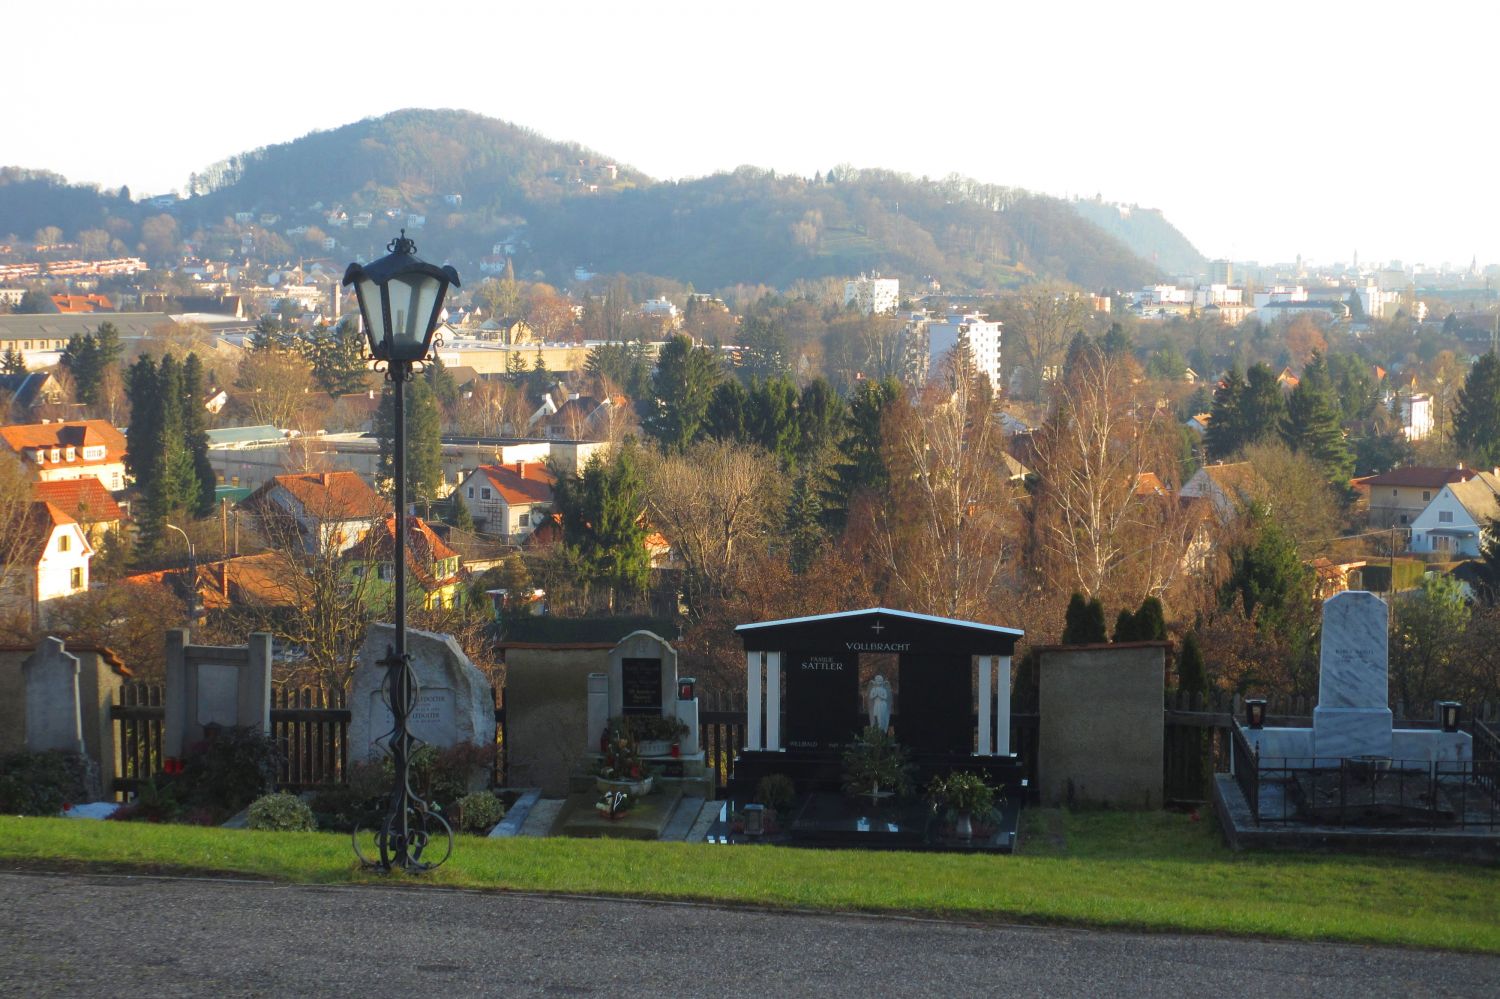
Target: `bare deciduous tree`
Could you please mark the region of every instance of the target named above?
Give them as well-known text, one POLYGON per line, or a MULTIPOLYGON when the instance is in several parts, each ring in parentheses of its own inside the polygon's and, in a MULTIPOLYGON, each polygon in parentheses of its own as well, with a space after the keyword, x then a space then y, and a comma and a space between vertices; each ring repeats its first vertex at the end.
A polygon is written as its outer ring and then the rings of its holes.
POLYGON ((643 463, 648 487, 648 514, 653 524, 664 534, 685 566, 685 589, 690 605, 699 610, 706 601, 731 591, 739 569, 750 553, 766 546, 784 521, 787 485, 772 456, 760 448, 721 441, 704 441, 689 447, 679 455, 648 455, 643 463))
POLYGON ((1134 361, 1089 348, 1054 385, 1052 412, 1036 439, 1036 470, 1041 480, 1033 512, 1033 534, 1037 566, 1051 585, 1074 588, 1088 597, 1121 596, 1128 600, 1164 593, 1183 569, 1189 519, 1171 497, 1175 490, 1170 435, 1176 432, 1171 413, 1137 394, 1134 361))
POLYGON ((885 579, 886 600, 897 606, 950 617, 985 619, 993 613, 1006 576, 1014 568, 1022 535, 1017 492, 1010 484, 1003 451, 1003 435, 992 415, 992 400, 986 384, 970 370, 957 370, 929 385, 919 400, 904 397, 893 403, 882 425, 883 448, 891 482, 889 493, 866 515, 867 545, 885 579))

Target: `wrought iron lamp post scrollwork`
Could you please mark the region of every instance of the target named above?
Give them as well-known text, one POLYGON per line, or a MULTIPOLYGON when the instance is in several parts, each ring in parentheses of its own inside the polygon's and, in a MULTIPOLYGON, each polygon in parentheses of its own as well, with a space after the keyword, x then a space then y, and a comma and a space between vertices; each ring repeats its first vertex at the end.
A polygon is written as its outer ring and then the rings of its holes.
POLYGON ((395 639, 380 664, 387 668, 386 692, 394 724, 387 743, 396 775, 388 812, 376 836, 378 859, 365 857, 359 846, 359 829, 355 830, 355 852, 364 863, 382 870, 422 871, 438 866, 452 853, 452 828, 411 788, 410 769, 412 753, 421 743, 409 730, 409 720, 416 703, 418 687, 406 646, 406 572, 405 385, 426 362, 449 288, 461 285, 454 267, 433 265, 416 257, 416 245, 403 231, 388 246, 388 255, 367 265, 350 264, 341 283, 354 285, 370 355, 393 388, 394 553, 394 593, 395 639), (430 852, 443 840, 443 856, 433 860, 430 852))

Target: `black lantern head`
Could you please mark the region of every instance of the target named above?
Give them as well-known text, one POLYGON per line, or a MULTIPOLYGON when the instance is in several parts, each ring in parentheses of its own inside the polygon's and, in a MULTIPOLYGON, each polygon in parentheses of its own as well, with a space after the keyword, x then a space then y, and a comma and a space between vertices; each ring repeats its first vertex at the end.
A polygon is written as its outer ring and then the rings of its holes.
POLYGON ((404 228, 400 236, 388 244, 388 255, 367 265, 350 264, 343 279, 343 285, 354 284, 371 354, 376 360, 409 364, 424 359, 428 353, 448 289, 460 285, 459 275, 452 266, 439 267, 417 258, 415 242, 405 237, 404 228))
POLYGON ((1263 728, 1265 720, 1266 704, 1265 699, 1247 699, 1245 703, 1246 717, 1249 728, 1257 730, 1263 728))
POLYGON ((678 681, 678 699, 682 701, 690 701, 694 699, 695 693, 695 678, 691 677, 680 677, 678 681))

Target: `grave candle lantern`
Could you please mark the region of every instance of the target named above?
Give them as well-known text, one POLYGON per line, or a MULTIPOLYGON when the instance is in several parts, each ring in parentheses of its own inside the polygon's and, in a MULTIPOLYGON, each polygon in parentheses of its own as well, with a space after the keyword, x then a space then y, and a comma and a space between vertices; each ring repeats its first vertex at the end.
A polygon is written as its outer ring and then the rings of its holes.
POLYGON ((1245 700, 1246 718, 1248 726, 1252 729, 1258 730, 1263 728, 1265 719, 1266 699, 1253 698, 1245 700))
POLYGON ((690 701, 694 699, 695 693, 695 677, 680 677, 678 681, 678 699, 684 701, 690 701))
POLYGON ((753 836, 763 835, 765 829, 764 818, 764 804, 750 804, 745 806, 744 813, 744 825, 746 835, 753 836))
POLYGON ((1440 701, 1439 706, 1439 714, 1442 730, 1448 733, 1458 732, 1459 723, 1460 703, 1455 701, 1440 701))

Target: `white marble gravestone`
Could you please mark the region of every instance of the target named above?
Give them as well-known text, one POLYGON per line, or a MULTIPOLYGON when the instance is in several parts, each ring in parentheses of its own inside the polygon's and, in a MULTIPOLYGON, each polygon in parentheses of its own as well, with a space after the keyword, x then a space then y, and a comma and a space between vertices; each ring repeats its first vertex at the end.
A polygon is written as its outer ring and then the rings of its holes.
POLYGON ((63 640, 47 636, 23 665, 25 693, 26 746, 31 752, 60 751, 81 754, 84 750, 79 688, 80 659, 65 651, 63 640))
MULTIPOLYGON (((407 647, 419 688, 418 700, 408 719, 410 732, 428 745, 441 748, 462 744, 494 746, 496 735, 494 691, 485 675, 473 664, 450 635, 408 629, 407 647)), ((394 722, 383 688, 389 668, 380 663, 394 639, 394 626, 377 622, 369 628, 351 686, 348 743, 352 757, 369 759, 381 756, 394 722)))
POLYGON ((1389 608, 1382 599, 1364 590, 1339 593, 1324 602, 1323 612, 1318 703, 1314 712, 1314 752, 1317 758, 1335 758, 1392 755, 1393 716, 1389 707, 1388 640, 1389 608))

